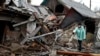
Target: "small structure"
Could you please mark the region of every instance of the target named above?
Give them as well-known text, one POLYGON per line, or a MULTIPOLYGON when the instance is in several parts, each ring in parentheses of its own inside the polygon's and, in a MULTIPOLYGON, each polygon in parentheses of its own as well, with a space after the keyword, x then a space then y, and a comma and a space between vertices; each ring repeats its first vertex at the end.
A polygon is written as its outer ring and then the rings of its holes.
MULTIPOLYGON (((62 23, 60 24, 60 28, 64 29, 65 28, 72 24, 72 23, 77 22, 83 22, 86 26, 87 28, 87 32, 93 33, 94 35, 95 29, 95 25, 96 21, 95 23, 96 19, 98 20, 100 17, 94 12, 90 10, 92 9, 90 9, 84 5, 73 1, 71 0, 49 0, 46 5, 47 6, 56 14, 54 15, 60 15, 58 14, 63 15, 65 15, 65 17, 62 23)), ((44 5, 46 4, 41 4, 44 5)))
POLYGON ((97 27, 96 27, 100 18, 100 16, 99 16, 89 8, 82 4, 76 2, 72 0, 50 0, 45 4, 47 5, 43 4, 41 5, 44 5, 50 8, 55 14, 55 15, 59 16, 60 15, 65 15, 65 18, 62 18, 62 23, 60 24, 60 28, 63 29, 65 29, 72 24, 76 22, 83 22, 83 24, 85 24, 87 32, 87 41, 86 39, 87 43, 89 40, 89 44, 90 42, 94 42, 96 39, 96 33, 100 31, 97 30, 97 27))

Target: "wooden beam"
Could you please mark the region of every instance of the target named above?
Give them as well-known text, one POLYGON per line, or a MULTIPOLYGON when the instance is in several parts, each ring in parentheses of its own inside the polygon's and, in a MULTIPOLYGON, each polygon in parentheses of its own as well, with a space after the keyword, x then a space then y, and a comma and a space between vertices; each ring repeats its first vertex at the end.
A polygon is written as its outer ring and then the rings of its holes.
POLYGON ((64 51, 57 51, 57 54, 60 55, 76 55, 89 56, 100 56, 100 54, 96 54, 86 53, 76 52, 72 52, 68 51, 70 52, 64 51))
POLYGON ((29 19, 29 20, 24 21, 13 25, 13 27, 16 27, 21 25, 26 24, 35 20, 34 17, 35 16, 31 16, 29 19))
POLYGON ((50 51, 50 50, 46 45, 42 44, 39 40, 35 40, 35 42, 36 42, 48 51, 50 51))

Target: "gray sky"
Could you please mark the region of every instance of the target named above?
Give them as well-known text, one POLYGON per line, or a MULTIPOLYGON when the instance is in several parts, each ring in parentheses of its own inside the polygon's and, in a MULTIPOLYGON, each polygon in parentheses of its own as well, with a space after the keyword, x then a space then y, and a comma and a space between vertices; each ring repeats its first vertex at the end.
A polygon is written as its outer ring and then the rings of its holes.
MULTIPOLYGON (((92 8, 91 6, 92 10, 95 10, 93 9, 97 7, 100 8, 100 0, 91 0, 92 1, 91 5, 92 3, 92 8)), ((79 2, 87 6, 88 7, 90 7, 90 0, 74 0, 74 1, 79 2)), ((35 5, 40 5, 40 3, 44 0, 32 0, 32 4, 35 5)))
MULTIPOLYGON (((96 7, 100 8, 100 0, 91 0, 91 7, 93 11, 96 7)), ((76 0, 74 1, 79 2, 83 4, 83 3, 88 7, 90 8, 90 0, 76 0)))
POLYGON ((32 0, 32 4, 35 5, 40 5, 41 4, 43 0, 32 0))

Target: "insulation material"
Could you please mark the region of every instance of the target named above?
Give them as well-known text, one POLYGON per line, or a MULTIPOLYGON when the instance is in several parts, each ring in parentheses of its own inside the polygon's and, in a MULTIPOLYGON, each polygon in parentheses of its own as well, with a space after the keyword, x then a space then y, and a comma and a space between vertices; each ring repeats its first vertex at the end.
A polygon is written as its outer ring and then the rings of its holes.
POLYGON ((32 33, 36 28, 36 23, 35 22, 31 22, 27 24, 27 32, 30 33, 26 35, 28 35, 32 33))

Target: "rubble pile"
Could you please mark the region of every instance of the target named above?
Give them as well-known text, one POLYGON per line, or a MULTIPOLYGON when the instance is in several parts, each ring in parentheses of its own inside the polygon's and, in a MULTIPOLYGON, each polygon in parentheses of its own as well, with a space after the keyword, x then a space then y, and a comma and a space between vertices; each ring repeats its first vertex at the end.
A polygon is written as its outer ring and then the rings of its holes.
POLYGON ((59 23, 62 18, 63 20, 65 16, 59 17, 59 19, 57 19, 57 18, 47 7, 43 6, 33 6, 29 4, 25 1, 21 1, 23 0, 19 1, 20 2, 23 4, 17 4, 16 1, 5 1, 9 3, 6 3, 5 8, 0 11, 0 15, 4 15, 1 17, 6 17, 7 19, 5 20, 8 20, 8 17, 10 21, 7 21, 3 20, 4 22, 2 23, 7 22, 4 24, 4 28, 2 40, 0 46, 0 50, 3 50, 0 52, 0 56, 36 56, 49 55, 53 47, 56 43, 57 40, 62 36, 63 32, 64 31, 59 28, 59 23), (8 16, 5 16, 6 15, 8 16))
MULTIPOLYGON (((77 25, 77 21, 84 20, 82 19, 76 19, 83 17, 82 15, 78 14, 76 14, 76 10, 75 12, 74 8, 70 9, 68 13, 62 14, 57 13, 59 14, 57 15, 50 11, 50 9, 45 6, 34 6, 30 4, 31 0, 27 1, 28 0, 5 0, 5 2, 2 0, 3 3, 0 4, 0 27, 1 25, 0 34, 0 56, 59 56, 59 54, 66 54, 66 52, 68 52, 67 54, 73 54, 71 53, 77 51, 78 44, 77 42, 77 38, 74 37, 76 36, 72 34, 73 32, 73 31, 77 25), (72 18, 74 17, 75 19, 72 18), (67 24, 67 28, 66 26, 67 24), (76 22, 73 22, 74 21, 76 22), (65 52, 62 52, 63 51, 65 52), (70 51, 72 52, 69 52, 70 51)), ((93 46, 93 42, 90 41, 93 40, 93 34, 89 32, 87 34, 88 39, 83 42, 85 43, 82 44, 84 49, 86 48, 85 52, 86 51, 88 47, 89 48, 93 46), (87 42, 86 44, 85 41, 87 42)), ((84 54, 82 53, 76 53, 79 54, 84 54)), ((75 55, 77 54, 75 53, 74 53, 75 55)))
POLYGON ((42 23, 37 20, 39 19, 35 19, 34 22, 39 22, 39 25, 38 23, 35 24, 38 24, 38 25, 32 33, 29 34, 31 35, 27 34, 26 29, 28 28, 25 26, 29 23, 33 23, 32 22, 28 22, 27 24, 23 24, 20 26, 18 25, 19 23, 12 25, 16 28, 15 29, 14 31, 10 31, 9 27, 7 25, 5 29, 6 29, 6 30, 2 44, 0 46, 1 47, 0 50, 4 50, 0 52, 1 53, 0 55, 4 55, 11 56, 9 55, 14 56, 34 56, 38 55, 36 56, 47 55, 52 55, 52 53, 50 53, 55 51, 53 50, 66 50, 67 52, 67 49, 62 48, 65 47, 66 47, 68 42, 69 42, 70 37, 71 39, 72 31, 74 28, 72 27, 69 29, 65 31, 61 30, 62 29, 55 30, 54 31, 52 26, 52 28, 46 27, 48 26, 44 24, 40 24, 42 23), (20 27, 15 27, 15 25, 17 25, 20 27), (65 44, 66 46, 64 46, 65 44))

